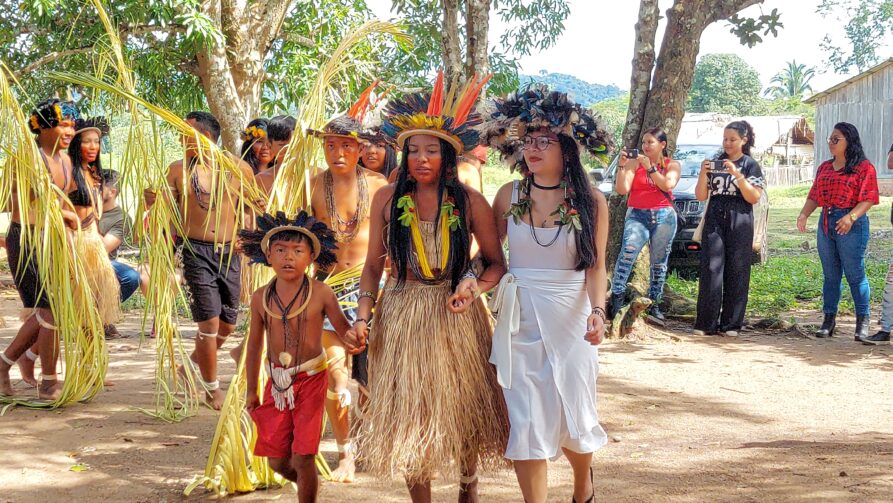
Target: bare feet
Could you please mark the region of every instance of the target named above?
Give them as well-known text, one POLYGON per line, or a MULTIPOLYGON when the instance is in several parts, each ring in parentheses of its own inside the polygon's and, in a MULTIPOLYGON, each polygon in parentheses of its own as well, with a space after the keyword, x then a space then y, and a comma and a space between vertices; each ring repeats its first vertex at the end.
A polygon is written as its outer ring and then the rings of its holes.
POLYGON ((338 467, 332 471, 331 479, 333 482, 350 483, 354 482, 356 468, 353 453, 349 451, 339 455, 339 460, 338 467))
POLYGON ((9 373, 10 367, 4 363, 0 362, 0 396, 14 396, 15 394, 10 381, 9 373))
POLYGON ((53 380, 49 381, 45 380, 40 382, 38 389, 38 398, 42 400, 55 401, 59 399, 62 393, 62 384, 57 380, 53 380))
POLYGON ((210 391, 206 391, 205 396, 205 402, 212 408, 217 411, 221 410, 225 400, 225 393, 222 389, 218 388, 210 391))
POLYGON ((34 373, 35 365, 35 361, 31 360, 24 353, 16 362, 19 368, 23 381, 33 387, 37 387, 38 383, 34 373))

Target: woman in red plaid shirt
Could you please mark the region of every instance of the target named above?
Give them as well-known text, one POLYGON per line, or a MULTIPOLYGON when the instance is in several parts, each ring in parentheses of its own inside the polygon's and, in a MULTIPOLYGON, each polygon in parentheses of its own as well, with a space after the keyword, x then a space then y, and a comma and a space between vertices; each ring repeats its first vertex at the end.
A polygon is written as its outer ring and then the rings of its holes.
POLYGON ((868 336, 870 305, 870 287, 865 271, 864 259, 870 233, 867 213, 871 206, 880 203, 875 167, 865 157, 858 131, 852 124, 843 122, 836 124, 828 141, 833 158, 819 165, 811 191, 797 219, 797 226, 800 232, 805 232, 807 219, 818 206, 822 208, 817 235, 817 246, 824 274, 823 297, 824 322, 815 335, 820 338, 833 336, 836 325, 836 316, 841 294, 842 274, 846 276, 855 305, 857 318, 855 333, 855 341, 868 336))

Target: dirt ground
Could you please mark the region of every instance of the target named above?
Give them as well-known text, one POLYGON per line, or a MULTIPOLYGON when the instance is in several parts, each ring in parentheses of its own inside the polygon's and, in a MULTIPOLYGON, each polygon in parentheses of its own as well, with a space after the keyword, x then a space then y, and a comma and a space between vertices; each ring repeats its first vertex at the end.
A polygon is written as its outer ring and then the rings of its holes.
MULTIPOLYGON (((890 347, 875 348, 854 344, 851 335, 819 340, 786 333, 746 331, 738 338, 688 336, 688 326, 677 322, 666 333, 649 330, 644 342, 605 343, 600 355, 599 406, 602 422, 612 441, 594 457, 599 502, 893 501, 893 352, 890 347)), ((210 496, 199 489, 189 499, 181 497, 183 489, 204 467, 217 415, 207 408, 180 424, 166 424, 136 411, 134 407, 152 407, 153 357, 150 345, 140 345, 135 321, 119 325, 128 338, 111 341, 109 378, 115 383, 93 401, 54 411, 13 409, 0 419, 3 446, 0 467, 0 502, 163 502, 207 500, 210 496), (70 471, 79 462, 90 467, 85 472, 70 471)), ((361 473, 354 485, 322 484, 321 501, 407 501, 404 485, 398 481, 381 481, 361 473)), ((522 500, 512 471, 481 474, 481 502, 516 502, 522 500)), ((0 329, 0 346, 5 347, 16 333, 19 303, 13 289, 0 289, 0 310, 7 327, 0 329)), ((568 464, 563 460, 550 465, 550 501, 568 501, 572 495, 568 464)), ((295 501, 293 488, 236 496, 233 501, 295 501)), ((435 501, 454 501, 458 482, 449 473, 434 484, 435 501)), ((322 446, 331 463, 337 456, 330 436, 322 446)), ((222 367, 222 376, 231 375, 235 367, 228 361, 222 367)), ((35 393, 18 380, 17 388, 22 394, 35 393)), ((851 324, 842 333, 851 334, 851 324)))

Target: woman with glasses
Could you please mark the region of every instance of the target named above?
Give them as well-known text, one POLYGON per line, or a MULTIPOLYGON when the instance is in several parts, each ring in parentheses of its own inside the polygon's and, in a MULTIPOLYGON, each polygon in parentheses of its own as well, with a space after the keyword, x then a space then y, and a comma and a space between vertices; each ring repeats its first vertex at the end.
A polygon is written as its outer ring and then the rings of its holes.
POLYGON ((646 243, 650 244, 651 271, 649 297, 653 301, 648 313, 654 321, 662 324, 665 320, 659 306, 667 273, 667 266, 673 239, 677 230, 677 218, 673 203, 672 191, 681 177, 681 165, 670 158, 667 149, 667 134, 659 128, 652 128, 645 133, 642 140, 642 152, 628 150, 621 152, 615 184, 615 191, 621 195, 628 195, 627 207, 621 251, 616 261, 611 288, 611 299, 607 315, 611 320, 623 305, 628 280, 640 251, 646 243))
POLYGON ((524 180, 509 183, 500 188, 493 205, 500 239, 508 241, 510 275, 503 279, 497 296, 500 306, 490 361, 495 364, 507 406, 511 428, 505 457, 512 460, 525 502, 540 503, 548 500, 547 460, 566 456, 572 468, 574 479, 574 503, 594 502, 591 462, 593 453, 606 444, 606 435, 599 422, 596 406, 599 344, 604 336, 607 281, 605 258, 608 228, 608 211, 605 197, 590 184, 579 158, 583 149, 595 154, 607 154, 610 144, 609 136, 590 111, 568 100, 566 95, 537 86, 496 101, 491 121, 484 125, 489 145, 498 148, 513 170, 521 171, 524 180))
POLYGON ((750 156, 755 140, 754 130, 747 121, 733 121, 725 127, 723 137, 723 152, 718 159, 703 161, 695 190, 696 198, 701 201, 709 200, 703 218, 697 311, 693 335, 717 335, 736 336, 743 326, 748 297, 754 229, 753 218, 753 205, 759 201, 765 185, 764 177, 759 163, 750 156))
POLYGON ((824 276, 823 293, 823 305, 824 319, 821 327, 814 335, 821 338, 833 336, 836 328, 836 316, 841 295, 842 274, 846 276, 856 309, 855 341, 868 336, 870 307, 870 287, 865 271, 864 259, 869 237, 869 221, 867 213, 872 206, 879 203, 879 194, 875 168, 865 156, 858 131, 852 124, 842 122, 835 125, 828 142, 830 151, 833 157, 820 165, 805 203, 797 219, 797 227, 800 232, 805 232, 808 217, 818 208, 822 208, 817 233, 817 246, 824 276))

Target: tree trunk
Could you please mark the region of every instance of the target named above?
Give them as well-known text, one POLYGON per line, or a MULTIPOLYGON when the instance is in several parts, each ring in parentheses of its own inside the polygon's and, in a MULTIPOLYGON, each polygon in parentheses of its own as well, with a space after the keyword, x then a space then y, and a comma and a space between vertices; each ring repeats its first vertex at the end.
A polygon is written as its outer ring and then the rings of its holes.
POLYGON ((470 79, 476 74, 480 76, 486 75, 489 71, 488 40, 489 22, 490 0, 466 0, 466 33, 467 37, 465 75, 466 79, 470 79))
POLYGON ((223 36, 224 45, 212 41, 196 54, 197 70, 210 111, 220 121, 222 132, 222 145, 228 150, 238 153, 241 141, 240 133, 247 122, 259 114, 263 83, 265 77, 264 66, 265 56, 273 41, 278 36, 292 0, 274 0, 258 1, 247 4, 239 0, 203 0, 202 10, 219 28, 223 36))
MULTIPOLYGON (((658 57, 655 61, 655 41, 659 18, 658 0, 640 0, 639 20, 636 26, 636 41, 632 66, 630 100, 621 147, 634 146, 640 143, 643 129, 661 127, 667 134, 669 140, 668 150, 673 151, 684 114, 686 102, 691 86, 702 33, 709 24, 730 17, 745 8, 762 2, 762 0, 675 0, 673 5, 667 12, 667 24, 658 57)), ((615 194, 609 197, 610 225, 607 261, 610 272, 621 250, 626 208, 626 198, 615 194)), ((634 304, 647 290, 649 260, 647 247, 642 250, 631 278, 634 304)), ((629 329, 631 320, 625 319, 621 322, 629 329)), ((621 330, 613 332, 614 335, 623 335, 621 330)))
POLYGON ((461 58, 461 49, 458 19, 459 7, 458 0, 441 0, 443 15, 443 28, 441 34, 441 43, 443 51, 443 58, 445 77, 445 81, 448 83, 463 81, 463 66, 461 58))
POLYGON ((627 117, 622 140, 622 146, 638 145, 640 139, 640 134, 643 128, 643 121, 650 90, 652 74, 655 62, 655 46, 656 34, 660 17, 658 0, 641 0, 638 21, 635 27, 636 37, 630 86, 630 99, 627 117))

